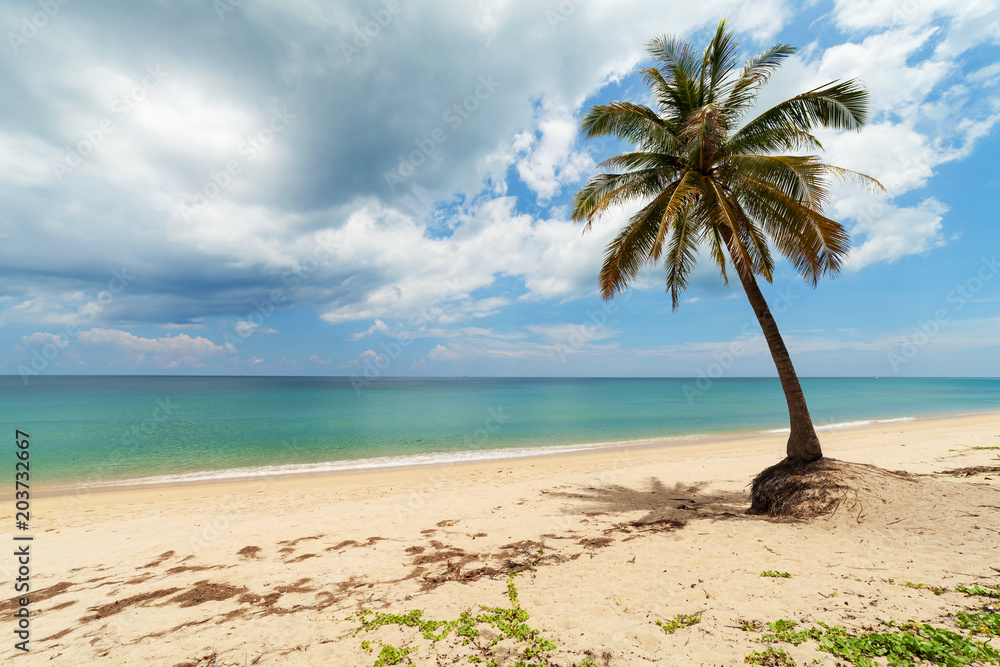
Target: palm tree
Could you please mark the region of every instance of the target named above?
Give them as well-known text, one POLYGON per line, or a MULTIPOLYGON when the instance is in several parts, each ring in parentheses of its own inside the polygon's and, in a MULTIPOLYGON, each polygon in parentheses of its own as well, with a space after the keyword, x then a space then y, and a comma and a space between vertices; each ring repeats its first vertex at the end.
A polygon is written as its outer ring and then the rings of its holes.
POLYGON ((815 155, 778 154, 823 149, 812 133, 814 126, 857 131, 867 122, 869 93, 858 80, 833 82, 777 104, 744 123, 757 97, 781 62, 796 50, 780 43, 737 67, 737 44, 723 19, 704 53, 698 54, 690 44, 667 36, 652 39, 646 47, 656 65, 642 71, 657 109, 624 101, 594 106, 581 121, 582 133, 589 138, 609 135, 634 145, 635 150, 607 159, 598 167, 618 172, 595 174, 573 199, 572 219, 585 223, 585 233, 604 211, 636 200, 643 204, 606 249, 599 282, 605 300, 624 290, 645 264, 662 262, 675 310, 701 247, 705 247, 728 285, 727 262, 731 262, 763 331, 787 401, 791 421, 785 463, 800 466, 824 457, 792 361, 755 277, 771 281, 775 264, 772 247, 785 257, 813 287, 821 276, 838 272, 851 244, 844 226, 821 213, 829 197, 830 178, 854 178, 881 189, 875 179, 827 164, 815 155))

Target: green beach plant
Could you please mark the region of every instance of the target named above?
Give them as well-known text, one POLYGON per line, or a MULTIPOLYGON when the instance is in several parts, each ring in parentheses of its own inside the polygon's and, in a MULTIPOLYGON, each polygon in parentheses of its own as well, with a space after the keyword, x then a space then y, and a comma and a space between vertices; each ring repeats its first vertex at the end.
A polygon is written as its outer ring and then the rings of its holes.
MULTIPOLYGON (((431 620, 424 618, 423 610, 414 610, 401 614, 378 612, 363 610, 354 613, 346 619, 360 623, 354 634, 374 632, 386 626, 394 626, 417 629, 423 638, 435 644, 445 640, 454 632, 460 644, 481 651, 484 655, 468 657, 470 663, 482 662, 486 655, 486 666, 505 667, 499 658, 490 658, 499 642, 510 640, 516 645, 521 658, 512 663, 512 667, 546 667, 551 664, 546 655, 557 648, 555 642, 543 636, 539 630, 528 625, 529 614, 520 603, 514 578, 519 573, 508 575, 506 592, 511 607, 494 607, 480 606, 481 613, 462 612, 456 620, 431 620), (482 634, 480 627, 489 627, 493 636, 489 642, 481 645, 473 643, 482 634)), ((373 667, 398 664, 418 648, 414 646, 399 648, 384 644, 373 667)), ((360 645, 363 650, 372 651, 371 643, 367 639, 360 645)))
POLYGON ((977 584, 973 584, 972 588, 960 585, 955 588, 956 591, 964 593, 968 596, 980 596, 1000 599, 1000 586, 994 587, 982 587, 977 584))
POLYGON ((822 632, 815 628, 800 630, 795 630, 797 623, 787 619, 779 619, 779 620, 767 623, 767 627, 770 632, 764 633, 759 640, 764 643, 779 642, 783 642, 798 645, 804 642, 808 639, 818 639, 822 636, 822 632))
MULTIPOLYGON (((876 658, 884 658, 889 664, 901 667, 928 663, 949 667, 970 664, 983 664, 1000 665, 1000 653, 988 643, 979 641, 947 629, 909 621, 900 625, 890 620, 885 632, 849 631, 841 626, 818 622, 816 627, 798 630, 794 621, 781 619, 767 623, 767 629, 757 641, 765 643, 788 643, 796 646, 813 640, 817 650, 835 655, 859 667, 877 667, 876 658)), ((995 636, 997 615, 958 613, 957 626, 975 633, 995 636)), ((765 651, 748 655, 747 663, 751 658, 768 662, 752 662, 752 664, 795 664, 781 661, 777 653, 785 653, 770 646, 765 651)))
MULTIPOLYGON (((922 583, 917 583, 908 581, 904 581, 902 585, 909 588, 918 589, 924 589, 932 591, 936 595, 941 595, 947 591, 947 588, 927 585, 922 583)), ((961 586, 956 590, 961 590, 961 586)))
POLYGON ((965 629, 974 634, 984 634, 993 637, 1000 637, 1000 615, 994 611, 966 612, 959 611, 956 617, 956 625, 960 628, 965 629))
POLYGON ((755 651, 747 653, 745 657, 744 662, 748 664, 775 667, 794 667, 795 663, 784 650, 769 646, 763 651, 755 651))
POLYGON ((700 616, 679 614, 667 621, 663 621, 658 618, 655 623, 664 633, 671 634, 675 632, 679 629, 692 626, 701 622, 700 616))
POLYGON ((412 647, 404 648, 399 648, 389 645, 383 645, 378 657, 372 667, 381 667, 401 664, 408 654, 417 649, 412 647))
MULTIPOLYGON (((593 176, 573 198, 571 217, 587 230, 608 210, 634 202, 642 206, 607 247, 599 280, 602 296, 609 300, 626 289, 644 265, 662 263, 674 310, 678 307, 701 248, 705 250, 728 285, 729 265, 738 277, 764 334, 786 398, 791 423, 784 465, 799 468, 824 456, 793 363, 756 278, 771 282, 775 268, 775 252, 786 257, 805 280, 815 286, 822 276, 838 273, 851 245, 844 225, 823 215, 832 180, 852 179, 881 189, 871 177, 827 164, 815 155, 798 154, 823 148, 812 132, 817 128, 858 131, 868 120, 869 93, 858 80, 834 81, 781 102, 751 117, 759 95, 784 60, 796 52, 790 45, 778 44, 738 66, 739 46, 723 20, 706 48, 700 53, 689 43, 667 36, 654 38, 646 46, 655 66, 642 70, 656 107, 627 102, 596 105, 582 118, 581 129, 586 138, 610 136, 634 145, 634 150, 607 159, 598 166, 612 171, 593 176)), ((755 481, 752 508, 768 512, 755 481)))

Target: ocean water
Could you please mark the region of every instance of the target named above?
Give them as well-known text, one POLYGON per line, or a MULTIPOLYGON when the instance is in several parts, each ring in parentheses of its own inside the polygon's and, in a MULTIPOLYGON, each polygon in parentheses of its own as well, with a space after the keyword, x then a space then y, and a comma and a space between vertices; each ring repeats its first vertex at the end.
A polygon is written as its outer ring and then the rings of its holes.
MULTIPOLYGON (((1 376, 0 385, 0 424, 13 440, 15 428, 31 435, 31 479, 34 486, 63 487, 133 483, 158 483, 371 468, 529 455, 660 439, 774 431, 788 427, 785 403, 777 378, 736 378, 697 382, 693 379, 385 378, 357 388, 350 378, 121 376, 36 376, 26 387, 18 376, 1 376)), ((818 428, 840 428, 866 422, 974 412, 1000 412, 1000 379, 805 378, 801 381, 818 428)))

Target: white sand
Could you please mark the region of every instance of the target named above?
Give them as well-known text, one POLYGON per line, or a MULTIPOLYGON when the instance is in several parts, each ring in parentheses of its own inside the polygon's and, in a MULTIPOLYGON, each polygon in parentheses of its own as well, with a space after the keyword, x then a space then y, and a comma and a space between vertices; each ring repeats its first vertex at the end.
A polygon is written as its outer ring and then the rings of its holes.
MULTIPOLYGON (((885 488, 882 500, 804 523, 747 516, 747 484, 755 474, 781 457, 784 436, 399 471, 70 495, 33 500, 32 651, 27 655, 13 649, 11 603, 5 605, 0 659, 22 665, 372 665, 382 644, 419 647, 402 664, 467 664, 487 635, 464 647, 454 636, 434 646, 413 630, 390 627, 352 637, 359 624, 344 619, 359 608, 397 613, 420 608, 428 619, 455 619, 465 610, 506 604, 504 571, 514 563, 535 565, 515 579, 530 624, 559 646, 548 655, 553 664, 638 665, 741 665, 746 652, 765 648, 736 626, 739 619, 822 621, 857 629, 910 619, 955 628, 950 613, 975 606, 976 598, 899 586, 904 580, 938 586, 1000 583, 1000 476, 953 477, 927 474, 973 465, 1000 465, 1000 450, 971 450, 972 446, 1000 446, 1000 414, 877 425, 821 434, 827 456, 921 474, 885 488), (681 614, 700 614, 701 623, 666 635, 654 623, 681 614), (760 577, 762 570, 788 571, 791 579, 760 577), (361 641, 369 640, 376 652, 362 651, 361 641)), ((800 664, 838 665, 836 657, 806 645, 780 645, 800 664)), ((7 557, 1 587, 13 595, 13 561, 7 557)), ((2 522, 13 526, 13 503, 6 502, 2 522)))

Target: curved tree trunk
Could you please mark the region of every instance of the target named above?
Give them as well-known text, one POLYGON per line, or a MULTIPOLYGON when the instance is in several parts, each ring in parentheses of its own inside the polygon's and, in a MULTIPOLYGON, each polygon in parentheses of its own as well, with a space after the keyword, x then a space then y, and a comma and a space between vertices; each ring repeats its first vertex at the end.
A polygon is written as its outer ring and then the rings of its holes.
MULTIPOLYGON (((777 371, 785 395, 790 417, 790 433, 786 448, 787 460, 805 463, 817 460, 823 457, 820 443, 807 408, 807 404, 789 354, 765 299, 758 286, 752 273, 742 266, 735 266, 736 270, 750 303, 761 326, 777 371)), ((729 246, 731 240, 731 235, 722 230, 724 239, 729 246)))

